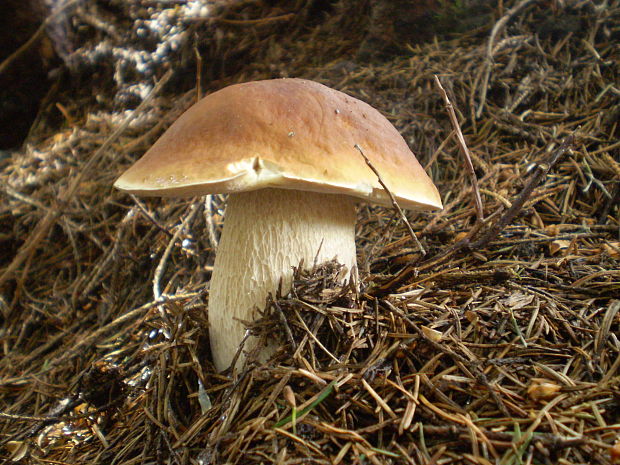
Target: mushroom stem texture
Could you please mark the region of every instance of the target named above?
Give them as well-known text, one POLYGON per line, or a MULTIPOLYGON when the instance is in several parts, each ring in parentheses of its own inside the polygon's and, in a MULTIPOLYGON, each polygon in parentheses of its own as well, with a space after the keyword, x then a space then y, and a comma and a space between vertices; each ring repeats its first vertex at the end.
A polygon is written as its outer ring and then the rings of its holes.
MULTIPOLYGON (((355 212, 354 201, 349 196, 279 189, 264 189, 229 195, 225 216, 225 222, 218 248, 210 287, 209 308, 210 340, 215 367, 221 372, 229 367, 245 334, 247 322, 255 320, 258 315, 258 309, 264 309, 268 293, 275 294, 281 278, 283 293, 290 291, 294 267, 299 266, 301 259, 307 268, 334 259, 351 270, 356 266, 355 241, 355 212)), ((244 351, 253 349, 258 341, 250 339, 244 347, 244 351)))

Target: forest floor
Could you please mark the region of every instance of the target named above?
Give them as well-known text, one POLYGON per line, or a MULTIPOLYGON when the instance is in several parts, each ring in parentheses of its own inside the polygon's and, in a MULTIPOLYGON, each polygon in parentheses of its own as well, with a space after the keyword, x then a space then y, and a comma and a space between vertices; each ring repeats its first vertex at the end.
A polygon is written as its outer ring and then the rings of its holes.
POLYGON ((157 56, 152 45, 143 68, 137 67, 139 51, 126 45, 139 36, 136 17, 159 19, 190 12, 187 1, 173 7, 164 2, 109 2, 108 8, 67 10, 76 26, 65 68, 50 91, 22 149, 3 153, 0 165, 0 463, 107 464, 607 464, 620 463, 620 313, 620 1, 500 1, 462 30, 454 27, 461 17, 476 17, 461 1, 442 11, 418 12, 409 21, 429 20, 419 36, 377 36, 376 30, 390 31, 389 15, 376 6, 339 1, 321 11, 314 1, 214 3, 209 18, 181 18, 157 38, 170 54, 157 56), (372 104, 397 127, 438 187, 444 203, 443 211, 406 215, 425 253, 413 241, 402 219, 390 209, 360 204, 357 229, 361 290, 339 284, 331 264, 298 272, 293 291, 269 302, 255 333, 280 334, 281 349, 265 364, 250 360, 240 371, 219 373, 212 367, 208 337, 208 284, 225 206, 224 196, 187 199, 138 199, 113 190, 112 183, 183 111, 204 94, 238 81, 295 76, 316 80, 372 104), (477 180, 475 189, 468 174, 458 132, 464 135, 477 180), (435 76, 439 78, 456 113, 456 126, 435 76), (152 71, 142 81, 125 64, 152 71))

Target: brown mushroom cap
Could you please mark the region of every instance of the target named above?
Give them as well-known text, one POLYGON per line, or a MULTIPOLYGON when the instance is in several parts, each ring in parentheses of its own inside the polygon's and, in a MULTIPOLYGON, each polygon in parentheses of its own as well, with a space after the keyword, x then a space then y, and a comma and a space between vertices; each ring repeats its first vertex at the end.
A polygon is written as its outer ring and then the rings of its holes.
POLYGON ((355 146, 359 145, 402 207, 420 210, 442 208, 441 200, 437 190, 399 133, 386 118, 368 104, 318 83, 300 79, 275 79, 232 85, 209 95, 188 109, 135 164, 116 181, 115 187, 134 194, 157 196, 189 196, 250 191, 268 187, 348 195, 383 205, 390 205, 389 198, 355 146))

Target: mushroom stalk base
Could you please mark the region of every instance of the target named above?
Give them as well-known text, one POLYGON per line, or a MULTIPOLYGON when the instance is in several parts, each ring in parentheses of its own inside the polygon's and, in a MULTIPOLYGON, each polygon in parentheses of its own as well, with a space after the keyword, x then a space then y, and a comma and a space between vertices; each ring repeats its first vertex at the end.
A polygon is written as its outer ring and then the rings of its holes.
MULTIPOLYGON (((297 267, 302 259, 306 267, 335 259, 350 270, 356 267, 355 242, 355 209, 353 200, 346 196, 277 189, 275 188, 229 195, 225 216, 225 223, 218 247, 210 288, 209 307, 210 340, 215 365, 219 372, 229 367, 246 332, 246 323, 255 320, 258 315, 257 309, 264 309, 268 293, 275 294, 281 278, 284 293, 289 291, 292 283, 293 267, 297 267)), ((252 350, 258 341, 251 338, 246 343, 243 351, 252 350)), ((243 360, 243 353, 237 365, 243 360)))

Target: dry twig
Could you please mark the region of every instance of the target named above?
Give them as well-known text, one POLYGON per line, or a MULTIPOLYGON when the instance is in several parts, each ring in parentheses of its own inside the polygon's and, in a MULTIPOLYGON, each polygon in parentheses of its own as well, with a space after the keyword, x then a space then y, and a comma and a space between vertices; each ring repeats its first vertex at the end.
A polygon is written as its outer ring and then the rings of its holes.
POLYGON ((456 135, 459 146, 464 158, 465 164, 469 173, 477 218, 479 222, 484 222, 484 212, 479 190, 477 177, 472 162, 470 152, 463 135, 455 112, 454 107, 441 83, 439 78, 436 74, 434 77, 436 83, 440 90, 449 115, 453 130, 456 135))
POLYGON ((383 181, 379 173, 376 169, 371 163, 364 153, 362 148, 356 143, 355 147, 360 153, 369 167, 375 174, 377 177, 378 181, 385 191, 389 197, 392 204, 394 208, 398 213, 401 219, 406 226, 408 231, 409 235, 418 248, 422 255, 426 255, 426 252, 422 245, 419 241, 408 220, 406 216, 398 204, 396 200, 393 195, 383 181))

